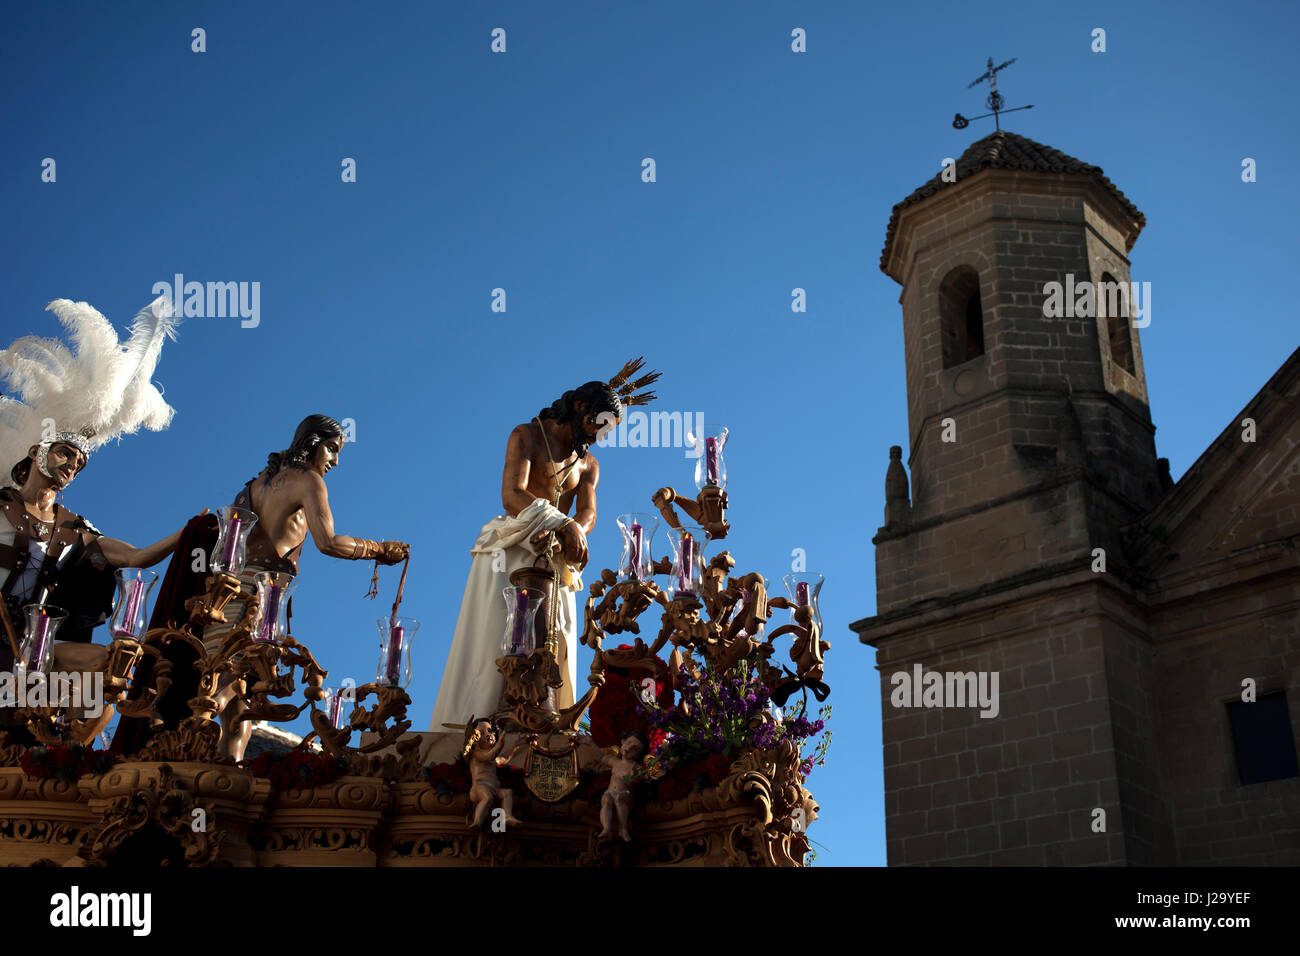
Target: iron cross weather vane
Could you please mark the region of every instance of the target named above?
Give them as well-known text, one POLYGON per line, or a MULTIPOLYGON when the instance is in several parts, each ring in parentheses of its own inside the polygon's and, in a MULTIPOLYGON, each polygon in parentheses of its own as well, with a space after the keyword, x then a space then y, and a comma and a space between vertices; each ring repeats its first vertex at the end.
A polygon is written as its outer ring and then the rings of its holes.
MULTIPOLYGON (((996 74, 1016 61, 1015 57, 994 68, 993 57, 988 57, 986 72, 969 84, 967 88, 972 88, 985 80, 989 81, 991 89, 985 103, 992 112, 978 116, 971 119, 981 119, 990 116, 994 116, 996 128, 1000 130, 999 113, 1033 108, 1032 104, 1027 106, 1010 109, 1004 109, 1005 99, 998 91, 996 74)), ((955 129, 965 129, 969 124, 970 120, 957 113, 952 124, 955 129)))

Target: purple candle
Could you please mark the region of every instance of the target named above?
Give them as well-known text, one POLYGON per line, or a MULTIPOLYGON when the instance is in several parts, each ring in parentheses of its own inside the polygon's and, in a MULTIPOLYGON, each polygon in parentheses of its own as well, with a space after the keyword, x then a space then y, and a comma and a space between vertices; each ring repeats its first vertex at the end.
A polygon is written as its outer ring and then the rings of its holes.
POLYGON ((261 642, 271 642, 275 641, 280 605, 283 598, 284 587, 279 585, 269 585, 265 587, 264 596, 265 605, 258 629, 254 639, 261 642))
POLYGON ((135 637, 139 622, 139 616, 145 585, 143 580, 136 579, 129 582, 125 599, 125 610, 118 627, 113 630, 114 636, 121 637, 135 637))
POLYGON ((678 578, 678 589, 680 593, 694 594, 693 581, 694 559, 694 540, 689 532, 683 532, 681 537, 678 578))
POLYGON ((332 725, 337 728, 339 727, 340 715, 342 707, 343 699, 342 695, 336 693, 331 695, 328 707, 328 717, 332 725))
POLYGON ((53 620, 46 614, 41 612, 32 622, 32 642, 27 666, 29 670, 41 670, 50 642, 53 620))
POLYGON ((219 562, 225 572, 229 573, 234 563, 235 554, 240 535, 241 523, 239 517, 232 517, 228 519, 226 539, 223 543, 222 551, 219 557, 219 562))
POLYGON ((529 591, 525 588, 517 588, 515 596, 515 611, 513 619, 511 653, 517 655, 526 653, 525 639, 528 617, 529 591))
POLYGON ((643 580, 642 558, 643 536, 643 526, 637 523, 632 523, 630 531, 630 568, 632 577, 638 581, 643 580))
POLYGON ((385 677, 391 684, 396 685, 400 675, 401 652, 404 640, 404 627, 394 622, 391 626, 385 662, 385 677))
POLYGON ((799 606, 808 606, 810 602, 810 595, 809 584, 806 582, 798 582, 796 585, 796 601, 799 606))
POLYGON ((705 437, 706 476, 708 485, 715 486, 719 484, 718 474, 719 470, 718 463, 718 440, 714 437, 705 437))

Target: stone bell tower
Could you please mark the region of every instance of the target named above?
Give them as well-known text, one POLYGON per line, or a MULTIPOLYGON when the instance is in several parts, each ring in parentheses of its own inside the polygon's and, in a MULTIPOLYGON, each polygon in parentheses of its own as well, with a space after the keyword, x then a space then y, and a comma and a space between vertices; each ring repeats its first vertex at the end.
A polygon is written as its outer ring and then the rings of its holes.
POLYGON ((1161 492, 1137 326, 1149 319, 1127 313, 1150 308, 1145 296, 1129 303, 1129 253, 1146 219, 1097 168, 1012 133, 1001 130, 971 145, 956 163, 954 183, 937 176, 894 207, 881 260, 881 269, 902 285, 912 493, 910 507, 895 496, 877 553, 878 609, 881 613, 937 594, 990 583, 990 574, 1008 577, 1073 565, 1099 547, 1120 558, 1111 529, 1150 508, 1161 492), (1062 289, 1055 298, 1043 292, 1053 282, 1062 289))
POLYGON ((1155 778, 1147 774, 1150 648, 1122 621, 1133 617, 1135 570, 1126 566, 1121 528, 1154 506, 1167 484, 1156 457, 1139 333, 1149 314, 1150 296, 1130 297, 1129 253, 1145 223, 1144 215, 1095 167, 1003 129, 972 144, 955 164, 893 207, 880 267, 900 284, 906 363, 910 488, 900 446, 890 450, 884 526, 876 534, 877 616, 852 625, 863 641, 876 646, 881 674, 890 863, 966 862, 988 864, 1131 863, 1157 859, 1166 842, 1155 778), (998 713, 982 717, 969 707, 919 708, 891 703, 895 677, 916 665, 926 670, 977 673, 1000 677, 998 713), (1109 829, 1095 830, 1095 810, 1110 810, 1109 829))

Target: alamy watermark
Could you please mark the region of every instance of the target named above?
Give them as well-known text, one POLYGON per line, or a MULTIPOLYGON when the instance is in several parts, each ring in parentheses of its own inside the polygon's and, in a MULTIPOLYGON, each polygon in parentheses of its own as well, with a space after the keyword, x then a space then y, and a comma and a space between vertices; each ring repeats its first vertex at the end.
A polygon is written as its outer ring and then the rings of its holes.
POLYGON ((602 412, 597 417, 597 423, 605 429, 595 443, 599 447, 621 447, 642 448, 646 447, 685 448, 685 458, 698 458, 703 453, 705 421, 703 412, 680 412, 646 411, 635 408, 626 411, 616 427, 612 412, 602 412))
POLYGON ((134 936, 148 936, 151 932, 151 892, 111 892, 81 891, 79 885, 73 885, 67 893, 54 893, 50 899, 49 925, 58 928, 75 928, 86 927, 107 928, 118 927, 131 929, 134 936))
POLYGON ((21 669, 17 672, 0 672, 0 708, 25 708, 66 707, 83 709, 85 716, 95 718, 104 711, 104 675, 102 671, 90 672, 67 672, 53 671, 48 674, 38 671, 26 672, 21 669))
POLYGON ((175 274, 172 282, 158 281, 152 287, 152 295, 169 297, 175 316, 216 318, 239 317, 243 328, 256 328, 260 323, 260 281, 212 282, 185 281, 183 274, 175 274))
POLYGON ((1132 317, 1132 327, 1145 329, 1151 322, 1151 284, 1148 280, 1140 283, 1118 281, 1093 283, 1087 279, 1076 283, 1073 274, 1067 274, 1065 284, 1054 281, 1046 283, 1043 288, 1043 316, 1049 318, 1095 318, 1098 314, 1117 317, 1132 317), (1098 305, 1105 306, 1099 314, 1098 305))
POLYGON ((947 672, 923 671, 921 663, 913 665, 912 672, 900 671, 891 675, 890 680, 894 687, 890 695, 891 704, 896 708, 911 707, 939 708, 980 707, 980 718, 996 718, 1000 710, 999 697, 999 671, 947 672))

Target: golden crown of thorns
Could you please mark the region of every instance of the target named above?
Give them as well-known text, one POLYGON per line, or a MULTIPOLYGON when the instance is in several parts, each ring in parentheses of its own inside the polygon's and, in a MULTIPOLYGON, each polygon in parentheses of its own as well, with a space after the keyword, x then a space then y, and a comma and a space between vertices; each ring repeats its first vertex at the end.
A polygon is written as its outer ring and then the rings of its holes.
POLYGON ((616 376, 610 379, 607 384, 618 396, 623 406, 647 405, 656 399, 657 395, 651 391, 638 393, 637 390, 650 385, 660 378, 661 372, 653 371, 632 381, 628 380, 644 366, 644 357, 639 357, 627 362, 616 376))

